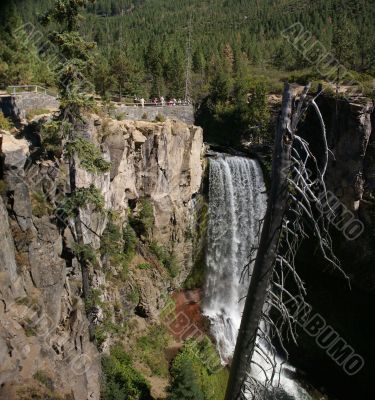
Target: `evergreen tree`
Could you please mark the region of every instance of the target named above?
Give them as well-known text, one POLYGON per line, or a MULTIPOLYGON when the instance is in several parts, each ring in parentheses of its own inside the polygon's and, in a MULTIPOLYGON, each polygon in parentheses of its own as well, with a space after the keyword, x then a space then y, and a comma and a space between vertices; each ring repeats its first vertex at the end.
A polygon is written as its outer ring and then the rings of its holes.
POLYGON ((185 73, 183 55, 175 49, 173 52, 169 62, 167 63, 166 70, 166 82, 168 82, 169 90, 169 97, 174 98, 182 98, 184 94, 185 80, 185 73))
POLYGON ((66 224, 70 217, 74 219, 73 235, 76 241, 76 254, 81 267, 83 287, 83 294, 85 301, 89 302, 91 292, 90 287, 89 264, 92 260, 83 238, 83 226, 80 216, 80 208, 87 204, 93 204, 97 210, 103 208, 103 199, 99 191, 93 185, 86 189, 77 187, 77 170, 79 166, 93 173, 106 172, 109 168, 109 164, 102 158, 99 150, 87 139, 83 135, 85 127, 84 111, 89 109, 92 102, 84 91, 88 89, 85 79, 85 75, 89 69, 90 59, 90 53, 94 47, 94 43, 86 42, 78 33, 79 10, 89 2, 86 0, 57 0, 54 7, 43 16, 43 24, 54 22, 61 26, 60 30, 52 32, 50 36, 52 41, 59 49, 64 61, 58 71, 58 83, 60 102, 60 110, 58 116, 44 127, 44 144, 51 142, 62 146, 64 154, 68 161, 70 190, 67 201, 61 206, 60 215, 66 216, 66 224))
POLYGON ((354 47, 354 35, 353 28, 347 16, 345 11, 342 9, 338 9, 335 16, 333 33, 332 44, 332 49, 335 56, 339 63, 337 67, 336 74, 336 81, 337 85, 339 85, 343 69, 342 66, 349 67, 353 67, 353 63, 354 55, 353 51, 354 47))
MULTIPOLYGON (((175 92, 176 82, 169 82, 168 76, 176 63, 172 52, 177 51, 179 63, 185 64, 187 15, 192 14, 193 28, 192 52, 193 58, 192 88, 201 86, 208 78, 212 80, 212 75, 204 76, 210 70, 208 62, 213 57, 224 58, 228 61, 239 52, 244 53, 254 66, 266 68, 273 67, 284 70, 300 70, 313 67, 300 51, 295 51, 292 45, 282 37, 281 31, 296 21, 300 21, 306 30, 329 49, 332 42, 344 66, 363 72, 374 73, 375 8, 370 0, 318 0, 312 3, 305 0, 300 0, 297 6, 294 0, 275 2, 257 0, 225 2, 217 8, 217 0, 192 0, 188 2, 181 0, 169 2, 167 8, 165 0, 160 0, 131 2, 127 0, 97 0, 97 4, 88 7, 86 23, 80 25, 80 32, 98 43, 99 53, 105 53, 109 68, 113 72, 112 61, 117 64, 117 59, 110 60, 111 48, 121 48, 125 39, 127 44, 125 54, 130 66, 136 66, 137 75, 135 86, 141 91, 147 92, 151 89, 154 96, 175 92), (351 49, 351 55, 342 59, 339 41, 342 35, 331 35, 334 27, 340 29, 352 43, 346 50, 351 49), (340 23, 342 10, 345 10, 344 24, 340 23)), ((17 13, 25 21, 29 21, 35 24, 35 16, 49 6, 49 0, 20 0, 15 3, 17 13)), ((119 91, 119 83, 117 77, 113 86, 108 90, 119 91)), ((7 41, 7 35, 0 35, 0 41, 7 41)), ((195 90, 196 96, 201 98, 200 90, 195 90)), ((24 58, 20 58, 19 63, 24 63, 24 58)), ((6 65, 2 64, 2 70, 6 70, 6 65)), ((9 69, 18 66, 16 62, 9 69)))
POLYGON ((105 56, 98 54, 95 68, 93 72, 93 80, 96 90, 101 96, 106 97, 107 94, 113 90, 114 91, 116 87, 116 81, 113 72, 114 67, 110 65, 109 61, 107 60, 105 56))
POLYGON ((204 400, 204 396, 202 391, 199 385, 193 369, 193 364, 191 360, 187 358, 182 358, 179 361, 178 366, 174 366, 171 372, 172 374, 172 383, 169 389, 170 394, 167 399, 170 400, 204 400))

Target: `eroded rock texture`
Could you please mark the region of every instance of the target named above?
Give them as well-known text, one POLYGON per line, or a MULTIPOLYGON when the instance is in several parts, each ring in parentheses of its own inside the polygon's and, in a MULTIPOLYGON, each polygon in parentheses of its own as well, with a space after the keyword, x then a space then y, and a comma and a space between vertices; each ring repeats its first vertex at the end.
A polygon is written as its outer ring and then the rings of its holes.
MULTIPOLYGON (((34 392, 46 396, 50 393, 58 393, 74 400, 97 400, 100 396, 100 354, 89 338, 88 322, 82 297, 81 272, 73 251, 74 228, 63 227, 52 211, 62 198, 62 194, 69 192, 67 165, 61 161, 41 160, 34 156, 30 162, 28 141, 4 134, 3 153, 4 164, 0 175, 3 179, 0 208, 0 398, 13 399, 30 399, 34 392)), ((105 199, 106 208, 116 212, 117 222, 121 225, 127 222, 129 201, 135 208, 139 199, 145 197, 150 199, 154 211, 155 223, 150 240, 156 241, 177 255, 182 268, 174 281, 160 265, 144 243, 139 241, 134 263, 149 262, 154 267, 146 271, 131 267, 125 279, 119 279, 119 266, 105 262, 105 255, 90 269, 91 284, 104 306, 97 309, 95 323, 99 324, 106 318, 103 308, 113 311, 112 322, 120 324, 118 315, 124 315, 139 321, 139 326, 144 326, 143 319, 157 320, 169 287, 183 281, 189 272, 192 249, 191 239, 185 234, 193 218, 194 196, 199 192, 202 176, 201 154, 203 143, 202 129, 169 119, 164 123, 118 121, 89 116, 84 134, 101 148, 102 154, 112 165, 111 171, 101 175, 90 174, 82 169, 78 170, 77 182, 79 187, 87 187, 93 183, 100 189, 105 199)), ((100 236, 107 226, 108 218, 88 205, 81 210, 81 218, 84 224, 84 241, 95 249, 100 249, 100 236)), ((107 351, 111 339, 102 344, 102 350, 107 351)))

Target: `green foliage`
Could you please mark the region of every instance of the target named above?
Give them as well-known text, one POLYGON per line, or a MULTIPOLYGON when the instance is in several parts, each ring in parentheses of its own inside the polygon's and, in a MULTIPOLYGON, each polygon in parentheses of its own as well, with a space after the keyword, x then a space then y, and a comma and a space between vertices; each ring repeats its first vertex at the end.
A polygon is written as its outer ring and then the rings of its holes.
MULTIPOLYGON (((308 62, 280 33, 297 21, 329 50, 337 48, 335 41, 337 26, 342 27, 341 31, 352 44, 350 49, 351 57, 345 59, 346 67, 374 72, 374 58, 375 44, 374 26, 375 12, 371 0, 318 0, 313 3, 303 0, 296 6, 294 0, 278 2, 250 0, 246 1, 223 2, 218 8, 216 0, 192 0, 188 2, 179 0, 166 4, 165 0, 141 1, 97 0, 95 5, 89 5, 85 23, 80 26, 83 36, 98 43, 98 50, 95 56, 95 68, 90 75, 97 91, 103 95, 108 91, 145 97, 156 96, 183 97, 185 88, 186 42, 189 20, 186 16, 192 14, 192 91, 198 101, 212 77, 212 65, 218 62, 218 58, 224 58, 228 73, 237 68, 239 58, 244 58, 253 65, 262 69, 267 67, 288 71, 306 68, 308 62)), ((39 50, 32 46, 22 49, 22 41, 15 40, 9 32, 10 28, 21 25, 20 16, 24 21, 36 23, 36 15, 42 13, 51 3, 47 0, 20 0, 13 8, 4 6, 3 19, 4 32, 0 37, 5 38, 3 50, 0 45, 0 82, 29 82, 49 79, 40 74, 41 68, 36 56, 39 50)), ((66 1, 61 1, 44 21, 67 21, 63 27, 75 31, 80 22, 79 7, 89 2, 77 0, 70 2, 70 13, 66 1)), ((64 37, 63 42, 71 42, 80 49, 81 43, 77 39, 64 37)), ((224 93, 227 80, 223 79, 222 88, 224 93)))
POLYGON ((153 226, 154 222, 154 215, 152 202, 148 198, 144 198, 139 200, 139 210, 137 216, 129 216, 129 222, 131 226, 134 230, 138 236, 145 235, 143 236, 148 236, 149 232, 153 226))
POLYGON ((188 290, 190 290, 203 287, 205 279, 206 265, 205 258, 205 254, 203 250, 201 250, 198 255, 198 256, 193 265, 193 267, 190 273, 184 283, 184 288, 188 290))
POLYGON ((194 248, 194 254, 195 254, 193 266, 191 271, 184 283, 184 288, 189 290, 203 287, 206 269, 206 242, 208 222, 208 204, 206 199, 202 196, 199 196, 196 207, 197 213, 196 218, 195 231, 192 237, 194 248))
POLYGON ((33 378, 41 383, 46 387, 51 390, 55 389, 54 388, 54 385, 53 381, 46 372, 45 372, 41 370, 37 370, 35 374, 34 373, 33 378))
POLYGON ((162 325, 153 325, 145 335, 139 338, 136 345, 139 358, 143 362, 148 366, 153 374, 164 377, 168 375, 168 362, 165 357, 165 349, 168 345, 171 339, 166 328, 162 325))
POLYGON ((171 277, 173 278, 177 277, 179 272, 180 272, 180 266, 176 256, 174 253, 169 253, 169 255, 163 260, 163 264, 164 266, 168 271, 171 277))
POLYGON ((3 112, 1 110, 0 112, 0 129, 6 130, 8 131, 12 128, 12 124, 10 120, 4 116, 3 112))
POLYGON ((131 302, 135 304, 138 304, 140 299, 139 292, 138 288, 132 288, 130 292, 127 293, 127 299, 131 302))
POLYGON ((168 400, 205 400, 204 394, 199 384, 198 378, 194 370, 193 363, 189 358, 185 357, 174 364, 172 371, 172 384, 169 389, 170 395, 168 396, 168 400))
POLYGON ((147 263, 142 263, 138 265, 138 268, 142 270, 147 270, 151 269, 151 264, 147 263))
POLYGON ((37 331, 35 327, 33 326, 31 321, 28 321, 24 327, 25 335, 28 337, 37 336, 37 331))
POLYGON ((31 109, 27 111, 26 115, 26 119, 29 121, 30 121, 35 117, 39 115, 48 114, 52 113, 51 112, 51 111, 47 109, 38 108, 36 109, 31 109))
POLYGON ((40 192, 32 192, 31 195, 31 199, 32 213, 37 217, 42 217, 46 215, 50 215, 54 209, 48 201, 44 193, 40 192))
POLYGON ((61 156, 63 152, 63 140, 68 134, 71 128, 71 124, 65 121, 65 122, 58 120, 54 120, 44 124, 41 128, 41 138, 42 144, 44 148, 47 152, 51 153, 57 157, 61 156))
POLYGON ((87 188, 79 188, 69 197, 61 204, 60 204, 58 209, 58 213, 67 217, 71 217, 76 215, 78 208, 85 206, 90 205, 94 206, 94 210, 100 212, 104 210, 104 200, 103 196, 99 190, 92 184, 87 188))
POLYGON ((207 337, 199 342, 193 339, 187 341, 180 352, 173 361, 171 370, 172 382, 169 388, 169 395, 168 400, 188 400, 192 399, 213 400, 223 400, 228 378, 228 371, 220 366, 220 359, 213 345, 207 337))
POLYGON ((123 231, 124 251, 125 255, 126 254, 129 259, 132 258, 135 252, 135 248, 138 240, 135 232, 129 222, 124 228, 123 231))
POLYGON ((339 8, 336 10, 333 27, 332 44, 332 50, 334 54, 338 61, 344 65, 352 61, 354 57, 354 35, 355 27, 351 23, 349 19, 346 15, 346 10, 339 8))
POLYGON ((252 141, 258 142, 269 141, 269 128, 270 114, 268 106, 266 85, 262 82, 256 82, 249 87, 249 93, 248 97, 249 103, 248 105, 242 104, 242 108, 239 112, 243 113, 241 117, 247 126, 245 132, 252 141))
POLYGON ((104 324, 99 324, 94 327, 93 333, 93 337, 97 346, 99 350, 107 338, 108 336, 108 330, 106 325, 104 324))
POLYGON ((101 237, 101 241, 100 252, 102 256, 107 255, 111 255, 119 253, 123 251, 122 233, 121 229, 115 222, 113 216, 109 213, 108 221, 107 225, 101 237))
POLYGON ((126 113, 121 113, 116 115, 116 120, 121 121, 125 119, 126 117, 126 113))
POLYGON ((50 70, 45 65, 44 60, 38 57, 38 44, 31 40, 23 25, 23 22, 20 16, 19 10, 16 9, 14 2, 6 2, 2 1, 0 5, 0 80, 1 84, 10 85, 23 85, 32 83, 49 84, 53 84, 53 77, 50 70))
POLYGON ((67 144, 66 147, 67 154, 71 157, 76 154, 80 160, 80 165, 89 172, 94 173, 100 173, 109 172, 111 164, 103 159, 101 152, 95 144, 81 137, 77 137, 77 138, 67 144))
POLYGON ((166 121, 166 119, 164 115, 160 113, 158 113, 155 118, 155 122, 159 122, 162 123, 166 121))
POLYGON ((173 252, 169 252, 165 247, 157 244, 158 243, 153 242, 149 245, 150 249, 154 254, 157 258, 161 265, 165 267, 167 270, 172 278, 175 278, 178 274, 180 270, 180 267, 175 254, 173 252))
POLYGON ((247 64, 242 65, 232 72, 223 64, 219 64, 214 69, 208 96, 203 100, 202 104, 197 113, 197 123, 203 127, 208 140, 215 143, 237 145, 242 141, 263 142, 268 140, 270 115, 268 108, 267 93, 267 88, 265 82, 260 80, 250 79, 250 75, 249 68, 247 64))
POLYGON ((100 252, 102 257, 107 256, 112 265, 121 268, 121 275, 124 281, 128 272, 128 265, 134 255, 137 239, 133 229, 127 224, 122 230, 114 221, 114 216, 110 214, 108 223, 101 237, 101 243, 100 252))
POLYGON ((0 180, 0 196, 6 194, 7 189, 7 185, 5 181, 1 179, 0 180))
POLYGON ((81 245, 77 243, 73 243, 73 251, 77 258, 89 262, 89 263, 96 264, 97 260, 97 255, 95 250, 92 246, 87 244, 81 245))
POLYGON ((152 400, 150 392, 149 386, 144 377, 134 368, 132 359, 124 350, 120 344, 111 347, 110 354, 102 357, 102 366, 104 377, 104 382, 102 388, 102 400, 152 400))
POLYGON ((102 307, 103 303, 101 299, 101 291, 98 289, 93 289, 92 291, 91 289, 89 296, 85 301, 85 308, 88 315, 92 313, 97 307, 102 307))

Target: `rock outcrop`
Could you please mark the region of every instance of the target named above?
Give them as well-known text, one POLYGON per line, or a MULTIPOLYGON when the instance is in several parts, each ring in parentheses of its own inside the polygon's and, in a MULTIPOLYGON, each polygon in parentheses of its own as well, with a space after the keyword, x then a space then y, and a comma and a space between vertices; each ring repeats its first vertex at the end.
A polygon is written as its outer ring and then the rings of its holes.
MULTIPOLYGON (((365 98, 351 101, 339 100, 327 96, 318 98, 318 104, 326 125, 328 144, 331 151, 327 173, 327 188, 336 194, 346 207, 353 211, 358 211, 365 188, 365 158, 372 131, 373 102, 365 98)), ((315 112, 311 109, 301 128, 302 133, 310 142, 315 153, 319 155, 323 146, 319 122, 315 112)))
MULTIPOLYGON (((75 400, 100 399, 100 355, 96 347, 89 339, 88 323, 82 298, 81 272, 72 248, 72 234, 69 229, 64 229, 52 211, 62 194, 68 192, 67 165, 49 160, 30 161, 28 143, 5 134, 3 148, 2 195, 0 202, 0 398, 29 400, 35 393, 46 397, 50 393, 57 393, 75 400)), ((111 173, 96 175, 79 168, 77 179, 78 187, 87 187, 93 183, 104 195, 106 208, 116 213, 116 223, 123 224, 128 220, 128 207, 136 208, 139 199, 148 198, 152 205, 155 223, 149 238, 176 254, 181 267, 180 272, 175 279, 171 278, 141 241, 138 245, 134 266, 147 260, 155 268, 145 271, 131 267, 125 284, 118 276, 119 270, 115 264, 106 269, 102 258, 91 269, 92 286, 98 293, 101 300, 127 318, 156 320, 162 307, 169 287, 181 283, 186 277, 191 266, 192 244, 187 232, 193 220, 194 198, 199 191, 202 177, 201 155, 203 143, 202 129, 169 119, 164 123, 119 121, 90 116, 86 125, 84 134, 100 146, 104 157, 112 163, 111 173), (142 316, 136 316, 137 308, 142 316)), ((100 236, 106 228, 109 219, 88 206, 81 209, 81 218, 84 224, 84 241, 98 251, 101 244, 100 236)), ((97 309, 96 324, 103 321, 103 309, 97 309)), ((104 352, 109 347, 103 343, 104 352)))
POLYGON ((157 242, 166 246, 177 255, 179 260, 185 267, 179 277, 180 282, 185 278, 190 267, 191 253, 191 242, 186 237, 186 232, 192 221, 194 197, 199 191, 203 172, 201 160, 203 141, 202 128, 187 125, 181 122, 168 120, 164 123, 158 124, 140 121, 136 122, 123 122, 111 120, 106 128, 107 135, 104 139, 104 144, 108 149, 112 165, 109 188, 107 195, 108 203, 107 207, 124 215, 129 202, 143 197, 150 198, 153 204, 155 221, 152 230, 152 238, 157 242))
MULTIPOLYGON (((365 365, 356 375, 348 376, 341 367, 334 363, 325 350, 317 346, 314 339, 301 329, 298 348, 291 349, 292 361, 315 380, 332 392, 332 396, 345 399, 357 397, 368 399, 373 397, 372 385, 375 355, 373 340, 375 332, 373 321, 367 316, 372 315, 375 297, 374 240, 375 213, 374 170, 375 153, 374 148, 374 106, 371 100, 363 98, 353 99, 349 101, 328 96, 319 97, 318 104, 326 124, 328 143, 332 151, 326 177, 328 189, 336 196, 335 207, 337 213, 346 212, 342 223, 337 225, 338 229, 332 229, 333 246, 342 268, 350 278, 350 286, 343 275, 332 269, 316 250, 313 238, 305 242, 299 255, 298 268, 307 288, 308 302, 313 306, 313 312, 322 316, 328 325, 332 326, 353 349, 365 359, 365 365), (351 220, 363 224, 363 231, 356 237, 346 236, 345 224, 351 220)), ((314 111, 310 111, 299 131, 312 143, 313 152, 319 155, 322 148, 320 124, 314 111)))

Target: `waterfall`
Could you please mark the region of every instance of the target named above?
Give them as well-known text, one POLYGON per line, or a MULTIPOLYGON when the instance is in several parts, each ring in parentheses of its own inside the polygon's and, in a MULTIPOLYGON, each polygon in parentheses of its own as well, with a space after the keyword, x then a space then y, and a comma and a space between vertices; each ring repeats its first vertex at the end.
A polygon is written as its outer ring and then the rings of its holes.
POLYGON ((212 333, 215 337, 220 355, 224 362, 228 362, 233 354, 238 330, 240 324, 243 305, 239 300, 245 296, 247 291, 247 285, 240 282, 241 273, 248 260, 251 247, 254 244, 259 226, 259 220, 264 215, 266 208, 266 200, 265 189, 261 169, 255 160, 242 157, 218 156, 217 160, 211 158, 209 166, 209 217, 208 230, 207 265, 208 271, 205 290, 204 314, 208 316, 212 324, 212 333))
MULTIPOLYGON (((256 245, 260 222, 266 211, 267 200, 262 172, 257 161, 243 157, 226 155, 222 154, 210 159, 209 168, 209 211, 207 257, 207 274, 203 312, 209 319, 211 324, 211 332, 215 339, 223 364, 229 363, 233 354, 244 305, 244 301, 249 285, 249 280, 246 276, 241 282, 242 271, 248 260, 252 246, 256 245)), ((287 364, 283 364, 281 358, 277 363, 278 374, 276 380, 280 382, 283 394, 274 398, 289 398, 301 400, 311 398, 304 389, 287 376, 287 372, 293 372, 294 368, 287 364)), ((266 379, 262 376, 263 370, 255 368, 251 370, 252 376, 261 381, 266 379)), ((270 370, 270 365, 265 365, 265 361, 259 357, 256 362, 261 364, 265 370, 270 370)))

